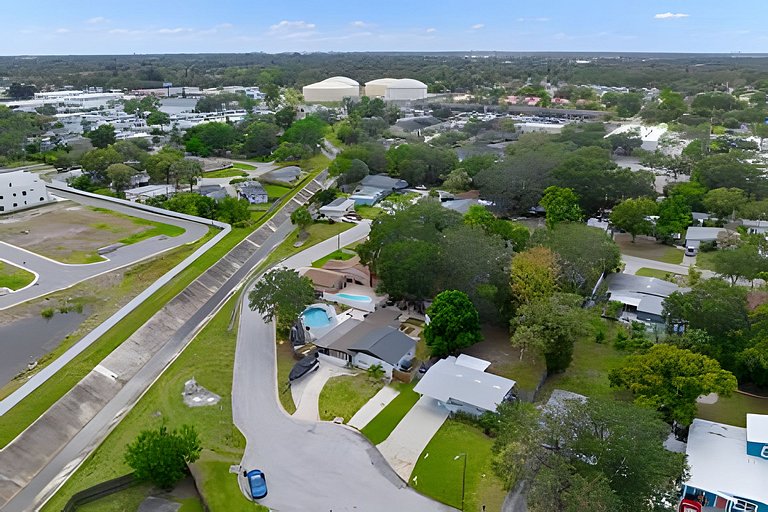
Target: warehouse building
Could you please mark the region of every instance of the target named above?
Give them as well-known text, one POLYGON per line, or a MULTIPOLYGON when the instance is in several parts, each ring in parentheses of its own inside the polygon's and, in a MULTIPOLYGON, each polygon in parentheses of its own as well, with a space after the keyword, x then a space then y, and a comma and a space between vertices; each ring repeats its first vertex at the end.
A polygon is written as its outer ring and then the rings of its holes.
POLYGON ((302 90, 305 102, 310 103, 339 102, 346 98, 359 98, 360 94, 360 87, 358 82, 347 77, 335 76, 322 81, 304 86, 302 90))

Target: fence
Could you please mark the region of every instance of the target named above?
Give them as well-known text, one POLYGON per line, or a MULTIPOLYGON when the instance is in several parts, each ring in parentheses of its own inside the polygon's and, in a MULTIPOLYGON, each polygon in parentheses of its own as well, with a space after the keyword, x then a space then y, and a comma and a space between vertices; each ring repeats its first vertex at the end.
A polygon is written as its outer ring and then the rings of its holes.
POLYGON ((73 495, 62 509, 62 512, 74 512, 80 506, 99 499, 128 488, 139 483, 135 479, 132 473, 108 481, 102 482, 84 490, 78 492, 73 495))

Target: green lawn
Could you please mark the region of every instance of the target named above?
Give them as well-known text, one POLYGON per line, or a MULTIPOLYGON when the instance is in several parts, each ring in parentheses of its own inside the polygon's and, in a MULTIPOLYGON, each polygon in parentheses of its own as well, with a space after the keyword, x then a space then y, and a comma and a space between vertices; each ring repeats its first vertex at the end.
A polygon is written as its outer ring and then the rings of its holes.
POLYGON ((274 184, 262 183, 263 187, 267 193, 270 202, 278 199, 292 190, 290 187, 277 185, 274 184))
POLYGON ((373 444, 378 444, 384 441, 419 399, 420 395, 412 390, 416 382, 407 384, 403 383, 396 383, 392 385, 401 392, 385 407, 385 408, 364 427, 361 431, 373 444))
POLYGON ((698 404, 698 417, 711 421, 723 423, 742 427, 746 426, 746 413, 763 414, 768 414, 768 398, 758 398, 738 393, 734 393, 731 397, 725 398, 721 397, 715 404, 698 404))
POLYGON ((235 162, 233 162, 232 165, 233 168, 247 171, 250 170, 255 170, 258 168, 255 166, 243 163, 235 162))
POLYGON ((383 210, 379 207, 364 205, 355 205, 355 211, 363 218, 372 220, 376 218, 383 210))
POLYGON ((83 505, 77 507, 77 512, 133 512, 137 511, 141 503, 153 490, 153 486, 149 484, 140 484, 83 505))
POLYGON ((284 340, 279 340, 276 348, 277 356, 277 380, 278 396, 281 404, 288 414, 293 414, 296 410, 296 406, 293 399, 289 383, 289 374, 296 362, 290 343, 284 340))
MULTIPOLYGON (((228 497, 226 487, 231 486, 237 490, 235 476, 228 473, 229 465, 239 463, 245 443, 243 436, 233 424, 231 403, 232 371, 237 332, 227 330, 237 297, 233 297, 224 306, 164 373, 46 506, 45 511, 61 510, 62 506, 73 493, 100 482, 130 472, 123 460, 124 447, 136 437, 141 430, 156 427, 164 423, 170 428, 176 428, 183 424, 193 425, 197 429, 203 447, 216 458, 216 464, 211 464, 199 485, 207 500, 222 500, 228 497), (200 385, 223 397, 217 406, 190 408, 183 404, 181 397, 185 381, 194 376, 200 385)), ((229 495, 236 497, 231 506, 212 510, 231 510, 238 506, 238 501, 249 502, 237 491, 229 495)))
POLYGON ((200 460, 196 463, 202 482, 198 481, 199 490, 204 497, 210 511, 231 511, 235 512, 253 511, 268 512, 268 509, 245 498, 238 487, 236 475, 229 473, 230 462, 217 460, 205 452, 200 460))
POLYGON ((702 269, 710 270, 714 271, 714 258, 717 253, 716 249, 712 251, 704 252, 698 252, 696 259, 696 264, 697 268, 702 269))
POLYGON ((653 268, 644 267, 637 270, 635 275, 639 276, 656 278, 664 280, 669 280, 682 274, 673 273, 653 268))
POLYGON ((682 263, 684 254, 681 249, 659 243, 654 240, 647 237, 638 237, 634 243, 631 242, 631 236, 625 233, 615 235, 615 240, 619 246, 622 253, 627 255, 659 261, 672 264, 678 264, 682 263))
POLYGON ((203 178, 219 178, 242 177, 247 177, 248 173, 243 171, 243 169, 233 166, 233 168, 230 168, 207 172, 203 173, 203 178))
POLYGON ((477 427, 449 418, 440 428, 421 454, 412 474, 409 484, 419 492, 451 506, 469 511, 480 511, 483 504, 489 512, 501 509, 506 493, 501 482, 494 474, 491 466, 493 441, 477 427), (466 477, 464 493, 464 507, 462 508, 462 479, 466 461, 466 477))
POLYGON ((294 247, 299 233, 299 228, 295 229, 284 241, 274 249, 267 260, 271 263, 275 263, 284 259, 297 252, 308 248, 351 228, 354 224, 343 222, 339 222, 332 224, 318 222, 311 225, 307 228, 308 237, 302 245, 298 248, 294 247))
POLYGON ((356 255, 353 251, 346 249, 342 249, 340 250, 335 250, 330 254, 313 262, 312 261, 312 266, 318 268, 322 268, 324 264, 331 260, 339 260, 344 261, 348 260, 352 258, 356 255))
POLYGON ((613 331, 615 324, 606 322, 609 328, 604 343, 596 343, 593 337, 584 337, 578 340, 575 344, 573 360, 569 368, 564 372, 548 377, 537 399, 545 402, 553 389, 561 389, 578 393, 591 397, 615 398, 626 396, 626 394, 611 388, 608 379, 608 372, 621 365, 627 354, 614 348, 612 342, 615 336, 613 331))
POLYGON ((345 423, 383 387, 382 379, 376 380, 369 378, 367 374, 362 373, 352 376, 339 376, 328 379, 319 396, 319 412, 321 420, 330 421, 337 417, 343 418, 345 423))
POLYGON ((505 362, 501 363, 494 363, 489 370, 490 372, 516 381, 518 389, 529 391, 534 391, 539 384, 546 371, 546 365, 543 357, 529 351, 520 358, 517 352, 505 362))
POLYGON ((34 274, 14 265, 0 261, 0 288, 4 287, 14 291, 25 287, 34 281, 34 274))

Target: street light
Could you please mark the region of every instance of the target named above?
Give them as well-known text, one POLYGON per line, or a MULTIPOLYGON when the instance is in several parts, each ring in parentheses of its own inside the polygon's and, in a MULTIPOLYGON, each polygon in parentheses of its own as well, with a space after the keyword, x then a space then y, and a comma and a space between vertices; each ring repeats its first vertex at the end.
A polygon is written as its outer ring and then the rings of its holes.
POLYGON ((453 458, 453 460, 457 460, 462 456, 464 461, 463 468, 462 477, 461 506, 461 510, 464 511, 465 495, 465 482, 466 476, 467 454, 465 453, 460 453, 453 458))

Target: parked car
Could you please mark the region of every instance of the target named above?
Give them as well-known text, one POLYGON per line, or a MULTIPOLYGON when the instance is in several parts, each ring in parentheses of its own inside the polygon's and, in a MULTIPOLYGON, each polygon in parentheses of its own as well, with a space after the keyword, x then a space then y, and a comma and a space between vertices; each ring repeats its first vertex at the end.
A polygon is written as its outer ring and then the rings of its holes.
POLYGON ((248 480, 252 498, 255 499, 260 499, 267 496, 267 487, 265 475, 261 470, 255 469, 248 472, 246 476, 248 480))
POLYGON ((697 252, 698 252, 696 247, 690 246, 686 246, 685 253, 686 256, 696 256, 697 252))

